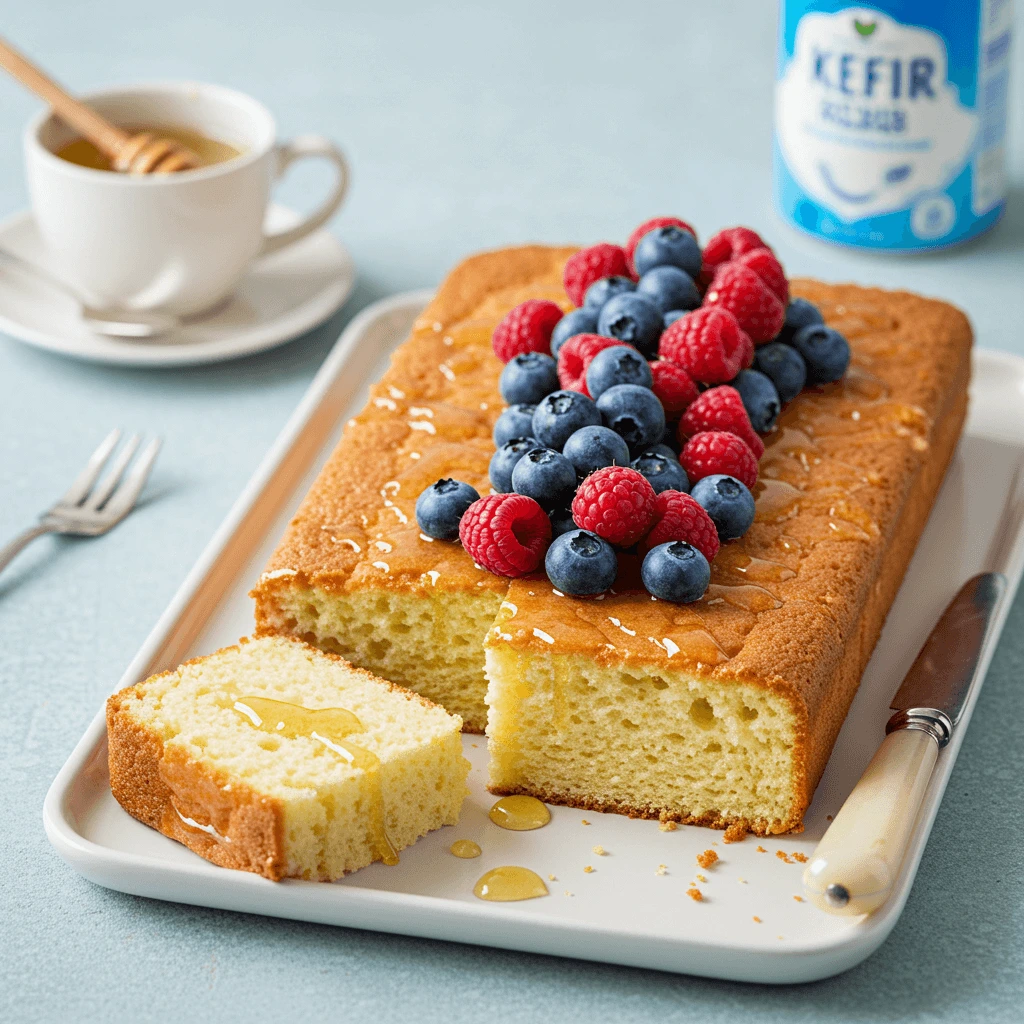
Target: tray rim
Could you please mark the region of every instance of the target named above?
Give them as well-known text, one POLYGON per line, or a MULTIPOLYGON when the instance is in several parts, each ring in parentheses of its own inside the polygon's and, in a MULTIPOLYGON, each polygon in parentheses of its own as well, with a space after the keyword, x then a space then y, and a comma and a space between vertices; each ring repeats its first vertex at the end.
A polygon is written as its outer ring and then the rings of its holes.
MULTIPOLYGON (((977 686, 949 746, 941 753, 892 899, 858 928, 842 933, 835 942, 792 943, 776 951, 639 933, 626 945, 622 929, 524 916, 515 909, 347 885, 332 887, 334 899, 317 899, 321 884, 290 879, 277 884, 250 873, 226 871, 203 861, 169 867, 158 857, 115 850, 93 842, 80 833, 69 810, 70 795, 79 775, 92 764, 106 742, 105 713, 102 706, 52 782, 43 804, 43 824, 51 845, 70 866, 91 882, 131 894, 200 906, 293 919, 741 981, 787 983, 815 980, 843 972, 864 960, 886 940, 902 912, 980 690, 977 686)), ((345 328, 276 439, 119 680, 112 693, 145 677, 248 514, 284 463, 350 361, 363 336, 378 322, 401 312, 415 316, 434 294, 425 288, 392 296, 367 306, 345 328)), ((983 678, 999 639, 1024 567, 1024 530, 1019 530, 1008 553, 1006 572, 1010 582, 982 657, 983 678)), ((993 363, 1024 384, 1024 356, 976 346, 974 364, 993 363)))

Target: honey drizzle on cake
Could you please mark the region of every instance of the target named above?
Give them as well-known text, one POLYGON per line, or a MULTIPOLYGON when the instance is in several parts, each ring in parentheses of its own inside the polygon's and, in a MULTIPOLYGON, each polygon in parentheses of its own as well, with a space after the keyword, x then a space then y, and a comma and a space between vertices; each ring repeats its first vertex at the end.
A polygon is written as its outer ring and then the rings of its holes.
POLYGON ((241 719, 262 732, 291 739, 309 738, 319 742, 342 758, 351 768, 365 772, 370 792, 369 822, 371 843, 383 863, 393 866, 399 862, 399 856, 387 834, 384 818, 383 796, 379 776, 380 762, 376 755, 346 738, 350 735, 365 732, 365 728, 354 713, 344 708, 311 709, 297 704, 259 696, 241 696, 234 700, 231 707, 241 719))

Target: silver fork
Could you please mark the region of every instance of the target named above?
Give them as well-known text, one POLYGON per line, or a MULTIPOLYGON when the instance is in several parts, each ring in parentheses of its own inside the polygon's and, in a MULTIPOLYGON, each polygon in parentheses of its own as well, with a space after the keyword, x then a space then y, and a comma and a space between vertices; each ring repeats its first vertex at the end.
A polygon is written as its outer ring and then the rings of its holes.
POLYGON ((68 491, 48 510, 40 516, 38 524, 26 530, 0 550, 0 572, 4 569, 22 549, 37 537, 50 533, 80 536, 98 536, 110 530, 130 512, 142 491, 162 444, 161 438, 152 439, 145 447, 135 464, 128 470, 142 442, 140 435, 133 435, 115 456, 111 458, 121 438, 121 431, 115 428, 104 440, 95 451, 68 491), (106 466, 107 472, 101 482, 100 477, 106 466))

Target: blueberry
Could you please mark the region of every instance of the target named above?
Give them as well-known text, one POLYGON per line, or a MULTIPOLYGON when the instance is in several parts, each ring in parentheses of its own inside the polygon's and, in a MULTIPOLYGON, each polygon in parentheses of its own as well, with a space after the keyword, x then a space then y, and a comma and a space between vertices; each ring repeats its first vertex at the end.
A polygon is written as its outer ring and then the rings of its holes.
POLYGON ((560 451, 571 434, 582 427, 601 424, 602 418, 593 400, 579 392, 563 390, 554 392, 539 402, 533 417, 532 434, 544 445, 560 451))
POLYGON ((571 510, 566 508, 552 510, 549 514, 549 519, 551 523, 552 533, 552 538, 556 538, 568 532, 577 528, 572 516, 571 510))
POLYGON ((793 346, 803 357, 807 367, 808 384, 815 385, 835 382, 842 378, 849 364, 851 355, 849 345, 844 336, 834 329, 821 325, 812 325, 798 330, 793 338, 793 346))
POLYGON ((441 540, 452 540, 458 537, 461 517, 472 503, 479 499, 479 493, 469 484, 451 479, 441 479, 421 492, 416 502, 415 513, 418 525, 425 535, 441 540))
POLYGON ((812 303, 805 299, 797 297, 790 300, 786 309, 784 324, 776 340, 792 345, 795 333, 803 327, 823 324, 824 320, 820 310, 812 303))
POLYGON ((694 280, 698 279, 701 268, 701 251, 695 238, 691 233, 672 225, 654 229, 643 236, 637 245, 634 254, 634 264, 638 273, 642 276, 654 267, 668 265, 677 267, 685 272, 694 280))
POLYGON ((511 474, 512 488, 516 493, 531 497, 547 510, 564 507, 571 501, 576 489, 576 474, 572 463, 560 453, 549 448, 534 447, 516 462, 511 474))
POLYGON ((647 450, 629 464, 644 476, 651 484, 657 494, 669 489, 689 493, 689 481, 686 473, 674 455, 667 456, 655 450, 647 450))
POLYGON ((688 312, 688 310, 677 310, 666 311, 663 315, 663 324, 666 329, 688 312))
POLYGON ((754 430, 761 434, 773 430, 781 408, 781 400, 775 385, 767 375, 757 370, 743 369, 730 384, 739 392, 754 430))
POLYGON ((517 403, 504 410, 495 423, 492 435, 496 447, 500 447, 508 441, 514 438, 529 436, 532 429, 532 416, 536 407, 532 404, 517 403))
POLYGON ((596 333, 598 310, 594 309, 579 308, 566 313, 556 324, 551 337, 551 354, 556 357, 562 344, 571 337, 583 333, 596 333))
POLYGON ((756 349, 754 367, 773 381, 782 404, 790 402, 801 392, 806 382, 807 374, 807 366, 799 352, 788 344, 773 342, 756 349))
POLYGON ((529 451, 540 446, 540 442, 532 436, 528 436, 511 439, 497 449, 490 461, 489 468, 489 476, 491 484, 494 490, 501 493, 508 493, 512 491, 512 472, 517 462, 529 451))
POLYGON ((553 357, 543 353, 529 352, 516 355, 503 369, 499 382, 499 391, 507 404, 535 404, 546 395, 558 388, 557 365, 553 357))
POLYGON ((637 292, 652 299, 664 315, 671 311, 685 311, 696 309, 701 303, 701 297, 694 281, 686 272, 674 266, 655 266, 641 277, 636 287, 637 292))
POLYGON ((578 477, 581 479, 598 469, 613 465, 629 465, 629 451, 626 443, 615 431, 603 426, 587 426, 573 433, 567 440, 563 448, 563 453, 574 466, 578 477))
POLYGON ((597 333, 631 344, 647 357, 653 357, 657 350, 659 339, 664 326, 661 312, 650 298, 634 292, 617 295, 602 307, 599 315, 597 333))
POLYGON ((704 555, 690 544, 682 541, 673 541, 656 546, 644 558, 641 569, 642 580, 648 592, 660 599, 677 603, 689 603, 699 600, 706 592, 710 579, 710 566, 704 555))
POLYGON ((705 510, 716 526, 719 538, 722 542, 742 537, 753 523, 755 515, 755 503, 750 491, 742 482, 729 475, 715 474, 703 478, 696 483, 691 492, 692 496, 705 510))
POLYGON ((646 448, 660 441, 665 427, 664 411, 660 402, 650 389, 632 384, 618 384, 606 390, 596 402, 605 424, 621 436, 633 451, 646 448))
POLYGON ((563 593, 573 595, 590 595, 602 593, 614 584, 617 573, 617 557, 611 544, 595 534, 579 528, 557 537, 548 548, 545 559, 545 570, 553 586, 563 593))
POLYGON ((675 433, 679 424, 670 424, 666 426, 666 434, 671 434, 676 447, 665 442, 664 436, 662 441, 646 449, 644 454, 650 453, 658 455, 662 457, 679 461, 679 452, 678 443, 675 439, 675 433))
POLYGON ((647 360, 635 349, 630 346, 617 345, 600 351, 591 361, 586 372, 587 388, 595 400, 610 387, 619 384, 634 384, 642 387, 651 388, 653 384, 653 375, 647 360))
POLYGON ((623 276, 611 276, 596 280, 586 289, 583 306, 597 311, 601 309, 607 301, 617 295, 635 291, 638 285, 631 279, 623 276))

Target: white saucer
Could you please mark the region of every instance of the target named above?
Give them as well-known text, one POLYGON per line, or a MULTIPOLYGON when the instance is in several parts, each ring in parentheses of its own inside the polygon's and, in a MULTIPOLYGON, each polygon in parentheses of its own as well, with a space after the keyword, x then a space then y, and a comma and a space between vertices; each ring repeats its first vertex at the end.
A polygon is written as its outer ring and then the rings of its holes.
MULTIPOLYGON (((173 366, 215 362, 261 351, 279 345, 317 326, 335 312, 348 297, 354 282, 354 268, 350 255, 332 235, 321 229, 293 246, 256 262, 225 304, 212 315, 159 338, 146 340, 121 340, 95 335, 84 324, 73 299, 15 267, 0 264, 0 332, 23 342, 80 359, 134 366, 173 366)), ((21 212, 0 223, 0 246, 54 272, 30 212, 21 212)), ((298 215, 286 207, 274 205, 268 210, 267 229, 280 230, 298 221, 298 215)))

